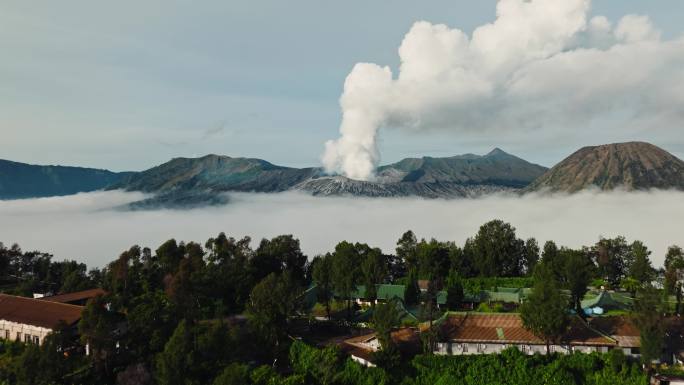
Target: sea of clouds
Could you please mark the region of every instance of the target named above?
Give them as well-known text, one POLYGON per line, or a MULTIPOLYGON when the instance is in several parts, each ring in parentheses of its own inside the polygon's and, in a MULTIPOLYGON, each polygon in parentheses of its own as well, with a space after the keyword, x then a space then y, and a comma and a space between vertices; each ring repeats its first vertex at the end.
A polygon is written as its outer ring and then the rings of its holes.
POLYGON ((230 194, 230 204, 187 210, 125 211, 120 206, 144 198, 143 194, 111 191, 78 194, 73 196, 7 201, 0 201, 0 241, 7 245, 17 242, 24 249, 52 252, 58 260, 68 258, 84 262, 91 266, 102 266, 117 257, 120 252, 135 244, 155 248, 169 238, 202 243, 220 232, 236 237, 248 235, 256 242, 263 237, 271 237, 281 234, 292 234, 299 238, 304 252, 310 256, 329 251, 341 240, 365 242, 392 253, 396 241, 404 231, 411 229, 420 237, 453 240, 460 244, 476 233, 479 226, 492 219, 502 219, 513 224, 517 229, 519 238, 535 237, 542 244, 547 240, 554 240, 561 245, 576 247, 593 244, 601 237, 626 236, 629 240, 640 239, 653 251, 652 258, 656 266, 662 265, 667 247, 673 244, 684 246, 684 192, 666 191, 638 192, 601 192, 589 191, 571 195, 490 196, 477 199, 457 199, 318 197, 292 192, 273 194, 230 194))

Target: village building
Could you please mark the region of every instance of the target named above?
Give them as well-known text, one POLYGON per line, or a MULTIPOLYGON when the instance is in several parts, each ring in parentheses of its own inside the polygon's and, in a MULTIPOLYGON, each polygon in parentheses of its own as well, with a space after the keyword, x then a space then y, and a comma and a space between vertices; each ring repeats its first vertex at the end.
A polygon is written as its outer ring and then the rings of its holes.
POLYGON ((637 358, 641 358, 640 349, 641 345, 640 340, 640 334, 639 330, 633 322, 627 316, 609 316, 607 317, 594 317, 589 319, 589 325, 605 335, 609 336, 617 342, 616 348, 621 350, 627 356, 637 358))
MULTIPOLYGON (((375 367, 373 353, 381 349, 380 343, 375 332, 351 338, 344 341, 339 345, 341 351, 347 353, 351 359, 365 366, 375 367)), ((420 353, 421 344, 420 337, 420 332, 418 328, 408 327, 395 330, 390 334, 393 342, 401 354, 405 356, 412 356, 420 353)))
MULTIPOLYGON (((499 287, 494 290, 485 290, 475 293, 465 293, 461 306, 466 309, 473 309, 481 303, 486 303, 491 304, 498 303, 504 305, 504 308, 511 309, 516 307, 523 303, 528 293, 524 289, 499 287)), ((377 297, 374 303, 386 302, 394 298, 404 301, 404 294, 406 289, 406 285, 390 284, 380 284, 376 286, 377 288, 377 297)), ((357 304, 366 306, 371 305, 371 301, 367 295, 366 289, 364 285, 358 285, 356 289, 352 294, 352 298, 357 304)), ((437 292, 436 302, 440 308, 446 304, 447 298, 447 292, 444 290, 437 292)), ((418 280, 419 286, 422 295, 427 291, 428 280, 418 280)))
MULTIPOLYGON (((435 322, 440 340, 436 345, 435 354, 452 355, 497 354, 508 348, 513 347, 526 354, 547 354, 546 342, 525 328, 518 313, 468 313, 450 313, 435 322)), ((554 353, 567 354, 575 352, 588 353, 596 352, 605 353, 611 350, 618 349, 626 356, 636 360, 640 359, 640 342, 639 331, 630 319, 624 316, 593 317, 587 322, 578 316, 572 316, 568 330, 558 341, 549 344, 549 352, 554 353)), ((666 341, 662 362, 682 365, 684 361, 684 319, 677 317, 665 319, 666 341)), ((340 346, 341 350, 349 354, 352 359, 366 366, 373 366, 373 353, 381 348, 375 332, 345 340, 340 346)), ((427 328, 425 323, 418 327, 402 328, 391 333, 393 340, 401 349, 404 354, 418 354, 421 348, 420 332, 427 328)), ((668 384, 669 379, 679 381, 676 377, 661 376, 660 382, 654 384, 668 384)))
MULTIPOLYGON (((419 323, 418 313, 418 309, 408 309, 405 305, 403 301, 397 300, 393 302, 396 309, 398 321, 402 324, 415 324, 419 323)), ((354 317, 354 321, 357 322, 364 323, 371 322, 376 308, 374 307, 368 307, 359 314, 354 317)))
POLYGON ((684 385, 684 376, 677 376, 657 374, 652 376, 650 381, 650 385, 684 385))
POLYGON ((106 291, 100 288, 95 288, 81 291, 68 293, 49 296, 42 297, 39 299, 46 301, 62 303, 83 306, 85 306, 89 300, 98 296, 106 294, 106 291))
MULTIPOLYGON (((536 353, 547 354, 547 343, 524 327, 520 315, 513 313, 456 313, 447 315, 440 323, 440 334, 443 338, 437 345, 435 354, 456 355, 483 354, 499 353, 509 347, 516 347, 525 354, 532 354, 536 353)), ((595 352, 605 352, 618 345, 615 340, 592 329, 580 318, 576 316, 571 318, 569 329, 558 342, 549 344, 550 352, 569 353, 577 351, 586 353, 595 352)))
POLYGON ((586 316, 601 315, 610 310, 626 310, 630 308, 632 300, 620 295, 616 293, 611 294, 610 292, 603 290, 596 296, 591 298, 583 299, 580 304, 586 316))
POLYGON ((61 325, 74 328, 81 318, 82 306, 44 300, 0 294, 0 338, 10 340, 36 344, 41 344, 47 335, 61 325))
MULTIPOLYGON (((380 284, 376 286, 377 297, 374 302, 376 303, 383 302, 387 302, 392 299, 398 299, 404 301, 405 285, 387 284, 380 284)), ((368 306, 372 304, 370 299, 368 298, 366 288, 364 285, 358 285, 355 291, 352 295, 352 297, 357 304, 368 306)))
POLYGON ((375 333, 371 334, 354 337, 346 340, 339 345, 340 351, 346 354, 354 361, 364 366, 371 367, 375 367, 373 355, 377 348, 371 347, 371 341, 376 338, 375 333))

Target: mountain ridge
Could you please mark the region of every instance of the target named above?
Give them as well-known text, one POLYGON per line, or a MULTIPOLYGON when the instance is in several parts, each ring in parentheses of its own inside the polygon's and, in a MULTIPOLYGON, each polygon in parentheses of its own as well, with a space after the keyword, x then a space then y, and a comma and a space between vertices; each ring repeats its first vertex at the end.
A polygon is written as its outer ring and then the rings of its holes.
POLYGON ((81 167, 32 165, 0 159, 0 199, 14 199, 63 195, 102 189, 113 190, 138 191, 152 194, 151 198, 131 204, 132 208, 176 207, 181 208, 225 203, 229 200, 227 192, 264 192, 301 191, 318 196, 345 195, 371 197, 395 197, 416 196, 430 198, 476 197, 494 193, 524 193, 545 191, 573 193, 588 188, 638 190, 646 190, 651 188, 684 190, 684 161, 656 146, 641 141, 582 147, 550 169, 527 161, 504 151, 497 147, 484 155, 464 154, 447 157, 433 157, 405 158, 397 162, 378 167, 375 177, 369 181, 353 180, 340 175, 329 175, 320 167, 295 168, 277 165, 262 159, 209 154, 196 158, 178 157, 141 172, 117 172, 81 167))
POLYGON ((212 154, 197 158, 175 158, 165 163, 131 176, 109 188, 156 193, 155 197, 148 199, 137 207, 185 205, 194 205, 210 198, 213 203, 223 203, 228 197, 216 198, 225 192, 263 192, 302 191, 318 196, 345 195, 375 197, 418 196, 433 198, 473 197, 492 193, 516 191, 527 185, 546 171, 545 167, 533 164, 496 148, 487 155, 469 154, 443 158, 428 157, 403 159, 398 162, 379 167, 376 178, 370 181, 353 180, 339 175, 327 175, 320 167, 296 168, 279 166, 257 158, 236 158, 212 154))
POLYGON ((664 150, 650 143, 635 141, 583 147, 564 159, 528 186, 524 191, 543 191, 572 193, 589 188, 597 188, 601 190, 611 190, 620 188, 625 190, 672 189, 684 190, 684 161, 664 150))
POLYGON ((69 195, 81 192, 88 192, 102 189, 130 175, 130 172, 113 172, 108 170, 73 166, 45 165, 35 165, 8 160, 0 159, 0 199, 19 199, 69 195))

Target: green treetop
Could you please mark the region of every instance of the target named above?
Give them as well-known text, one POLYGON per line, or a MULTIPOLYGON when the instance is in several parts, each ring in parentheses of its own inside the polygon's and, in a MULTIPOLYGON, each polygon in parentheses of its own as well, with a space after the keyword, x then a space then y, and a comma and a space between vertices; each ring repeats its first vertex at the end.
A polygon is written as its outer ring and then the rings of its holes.
POLYGON ((566 330, 569 322, 566 305, 567 300, 560 291, 560 285, 556 280, 550 267, 543 263, 537 265, 534 275, 534 284, 532 292, 520 308, 524 326, 541 338, 544 339, 547 345, 547 351, 549 351, 549 344, 558 340, 566 330))

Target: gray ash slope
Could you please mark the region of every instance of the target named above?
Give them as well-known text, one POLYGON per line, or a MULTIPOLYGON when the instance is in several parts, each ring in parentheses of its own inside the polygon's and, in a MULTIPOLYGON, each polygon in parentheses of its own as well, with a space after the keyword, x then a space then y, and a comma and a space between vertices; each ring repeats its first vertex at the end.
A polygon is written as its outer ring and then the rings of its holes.
POLYGON ((262 192, 303 191, 320 196, 343 195, 378 197, 416 196, 434 198, 472 197, 503 191, 516 191, 526 186, 548 170, 544 167, 534 164, 496 149, 484 156, 469 154, 445 158, 408 158, 396 163, 380 167, 375 181, 360 181, 338 176, 328 176, 319 168, 292 168, 275 165, 260 159, 208 155, 200 158, 176 158, 159 166, 130 176, 109 188, 143 192, 155 194, 152 198, 132 204, 133 208, 184 207, 226 203, 226 192, 262 192))
POLYGON ((559 163, 527 187, 525 191, 544 191, 572 193, 590 188, 600 189, 605 191, 619 189, 630 191, 635 190, 665 189, 684 190, 684 161, 657 146, 643 142, 627 142, 585 147, 580 149, 559 163))
POLYGON ((529 162, 509 154, 498 148, 483 156, 470 154, 441 158, 426 157, 418 158, 407 158, 393 164, 379 167, 376 180, 372 182, 358 181, 339 176, 313 178, 299 184, 295 188, 319 195, 350 195, 376 197, 407 196, 417 196, 433 198, 473 197, 491 193, 506 191, 515 191, 528 185, 545 172, 546 168, 529 162))

